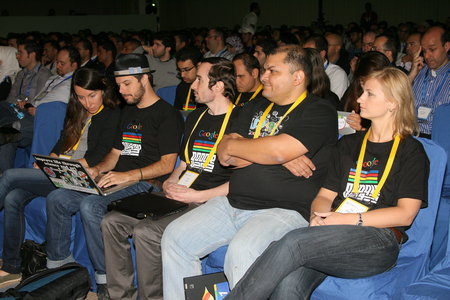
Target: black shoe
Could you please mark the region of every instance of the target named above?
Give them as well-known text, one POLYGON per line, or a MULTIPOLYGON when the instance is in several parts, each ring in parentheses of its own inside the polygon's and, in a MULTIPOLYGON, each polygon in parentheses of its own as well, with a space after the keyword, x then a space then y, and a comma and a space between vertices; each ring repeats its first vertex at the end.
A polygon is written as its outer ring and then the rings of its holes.
POLYGON ((110 300, 110 297, 107 289, 107 285, 105 284, 97 284, 97 292, 98 300, 110 300))

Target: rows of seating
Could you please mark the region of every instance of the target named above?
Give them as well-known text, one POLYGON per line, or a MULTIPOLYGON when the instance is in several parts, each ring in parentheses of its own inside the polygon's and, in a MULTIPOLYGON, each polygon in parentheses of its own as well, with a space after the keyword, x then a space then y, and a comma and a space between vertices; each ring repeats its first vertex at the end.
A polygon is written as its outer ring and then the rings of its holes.
MULTIPOLYGON (((450 242, 448 236, 450 229, 449 217, 450 213, 450 163, 448 159, 450 150, 450 141, 447 137, 446 127, 450 124, 450 105, 443 105, 437 109, 433 126, 433 141, 423 138, 419 138, 425 149, 430 160, 430 175, 428 185, 428 207, 421 210, 414 223, 408 231, 409 240, 402 246, 397 265, 389 271, 372 277, 357 279, 345 279, 328 277, 313 294, 312 299, 432 299, 445 299, 450 293, 450 242)), ((23 161, 23 157, 33 153, 49 153, 53 145, 56 141, 63 126, 65 104, 57 102, 40 105, 36 113, 33 144, 30 149, 19 149, 16 166, 32 166, 32 159, 27 156, 27 161, 23 161)), ((27 222, 25 238, 41 243, 45 240, 46 213, 45 208, 45 198, 40 197, 33 199, 25 209, 25 214, 27 222)), ((87 267, 92 277, 94 273, 87 251, 80 217, 77 213, 73 218, 72 244, 71 249, 77 262, 87 267)), ((202 265, 204 273, 222 271, 226 250, 226 246, 217 250, 204 259, 202 265)), ((173 103, 175 87, 169 87, 158 93, 162 98, 173 103)), ((1 227, 0 232, 0 256, 2 251, 3 232, 1 227)), ((3 212, 0 212, 0 221, 3 217, 3 212)))

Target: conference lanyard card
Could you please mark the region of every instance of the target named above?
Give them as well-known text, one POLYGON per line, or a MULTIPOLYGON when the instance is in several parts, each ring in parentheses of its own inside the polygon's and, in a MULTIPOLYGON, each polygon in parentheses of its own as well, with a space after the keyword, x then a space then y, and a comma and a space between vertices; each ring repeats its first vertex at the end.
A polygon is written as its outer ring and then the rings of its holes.
POLYGON ((181 177, 178 182, 178 184, 183 185, 187 187, 189 187, 193 184, 200 174, 201 173, 189 170, 186 170, 186 171, 181 177))
POLYGON ((418 109, 418 119, 421 120, 427 120, 432 109, 430 107, 420 106, 418 109))
POLYGON ((343 213, 361 213, 366 212, 369 208, 366 206, 350 198, 346 198, 336 210, 336 212, 343 213))

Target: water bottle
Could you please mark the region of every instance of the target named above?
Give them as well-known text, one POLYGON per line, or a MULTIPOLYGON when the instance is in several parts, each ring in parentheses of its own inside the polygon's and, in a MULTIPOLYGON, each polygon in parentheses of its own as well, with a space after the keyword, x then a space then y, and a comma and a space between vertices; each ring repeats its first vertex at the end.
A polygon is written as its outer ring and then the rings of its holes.
POLYGON ((24 113, 23 113, 20 111, 19 110, 15 104, 10 104, 10 105, 13 109, 14 110, 16 115, 18 119, 23 119, 24 117, 24 113))

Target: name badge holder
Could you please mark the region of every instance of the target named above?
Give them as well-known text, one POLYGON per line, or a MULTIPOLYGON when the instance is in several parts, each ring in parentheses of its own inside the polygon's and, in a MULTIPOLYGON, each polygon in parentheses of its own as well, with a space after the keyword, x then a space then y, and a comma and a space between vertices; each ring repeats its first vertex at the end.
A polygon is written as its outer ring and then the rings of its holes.
POLYGON ((432 110, 432 108, 424 106, 419 106, 418 108, 418 112, 417 114, 418 120, 427 120, 432 110))
POLYGON ((178 184, 183 185, 187 187, 190 187, 200 175, 202 172, 202 170, 200 169, 192 169, 188 168, 185 172, 180 178, 178 182, 178 184))
MULTIPOLYGON (((188 167, 186 171, 180 178, 178 181, 178 184, 183 185, 187 187, 190 187, 200 175, 204 169, 208 166, 212 158, 216 154, 217 147, 221 140, 224 134, 232 111, 235 106, 231 103, 230 103, 219 133, 219 135, 214 145, 201 168, 192 168, 188 167)), ((205 114, 208 110, 207 108, 200 116, 197 121, 192 130, 186 143, 185 152, 184 150, 187 165, 189 166, 190 164, 188 149, 189 142, 192 135, 200 121, 205 114)))
POLYGON ((355 200, 350 198, 346 198, 339 206, 336 210, 336 212, 343 213, 362 213, 368 211, 369 207, 366 206, 355 200))

